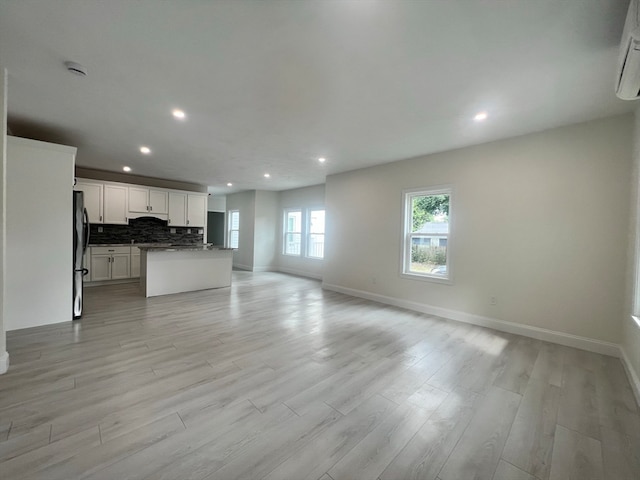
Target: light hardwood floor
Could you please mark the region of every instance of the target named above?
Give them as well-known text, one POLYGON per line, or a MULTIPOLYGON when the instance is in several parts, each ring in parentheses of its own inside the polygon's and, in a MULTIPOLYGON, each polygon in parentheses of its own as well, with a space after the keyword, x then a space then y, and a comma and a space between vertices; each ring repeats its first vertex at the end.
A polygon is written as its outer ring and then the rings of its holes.
POLYGON ((86 289, 86 316, 79 322, 8 332, 11 370, 0 378, 0 479, 146 479, 391 480, 410 479, 565 480, 576 479, 637 480, 640 476, 640 417, 628 382, 618 359, 428 316, 322 290, 318 282, 280 274, 235 272, 232 288, 144 299, 133 284, 86 289))

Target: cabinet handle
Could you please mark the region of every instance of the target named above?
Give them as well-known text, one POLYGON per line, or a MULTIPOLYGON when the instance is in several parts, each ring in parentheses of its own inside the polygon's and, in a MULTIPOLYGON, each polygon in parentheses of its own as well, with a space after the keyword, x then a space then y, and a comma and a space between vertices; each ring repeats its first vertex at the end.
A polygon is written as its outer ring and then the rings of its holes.
POLYGON ((99 217, 99 221, 102 222, 103 218, 101 214, 99 217))
POLYGON ((167 220, 168 224, 172 223, 171 222, 170 219, 167 220))
POLYGON ((189 220, 187 220, 186 224, 187 222, 187 226, 189 224, 189 220))
POLYGON ((149 211, 152 211, 152 206, 149 206, 149 211))

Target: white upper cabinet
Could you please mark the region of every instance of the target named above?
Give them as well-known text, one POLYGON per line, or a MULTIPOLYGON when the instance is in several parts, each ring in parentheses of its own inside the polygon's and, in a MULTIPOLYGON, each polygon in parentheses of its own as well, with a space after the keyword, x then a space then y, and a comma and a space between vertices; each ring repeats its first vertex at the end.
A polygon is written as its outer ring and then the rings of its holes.
POLYGON ((178 192, 169 192, 168 203, 169 201, 168 212, 168 225, 178 227, 183 226, 187 226, 187 194, 178 192))
POLYGON ((89 212, 90 223, 119 224, 127 224, 129 219, 147 216, 153 216, 167 221, 171 227, 205 227, 207 215, 207 195, 203 193, 192 193, 183 191, 109 182, 103 182, 96 180, 78 179, 74 189, 84 192, 85 206, 89 212))
POLYGON ((144 213, 166 215, 168 212, 168 192, 164 190, 153 189, 135 186, 129 186, 129 212, 134 213, 144 213))
POLYGON ((206 223, 207 201, 207 195, 192 194, 188 194, 187 203, 187 226, 204 227, 206 223))
POLYGON ((145 188, 139 187, 129 187, 128 191, 129 211, 132 212, 148 212, 148 200, 149 190, 145 188))
POLYGON ((149 189, 149 206, 152 213, 164 214, 168 214, 168 192, 163 190, 159 190, 149 189))
POLYGON ((128 224, 127 214, 128 216, 127 199, 128 189, 126 186, 106 184, 104 186, 104 224, 128 224))
POLYGON ((103 223, 103 191, 104 185, 100 183, 87 182, 83 181, 78 181, 74 187, 74 191, 83 191, 84 205, 88 213, 90 223, 103 223))

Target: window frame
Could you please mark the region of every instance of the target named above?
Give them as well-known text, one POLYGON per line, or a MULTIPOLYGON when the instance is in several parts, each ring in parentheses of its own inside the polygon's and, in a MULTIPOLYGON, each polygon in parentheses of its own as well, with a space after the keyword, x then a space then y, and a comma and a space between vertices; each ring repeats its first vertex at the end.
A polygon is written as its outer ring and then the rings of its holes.
POLYGON ((454 188, 452 185, 440 185, 436 186, 407 189, 402 191, 402 214, 401 237, 400 268, 400 276, 409 279, 451 285, 453 284, 453 260, 452 247, 454 243, 453 237, 454 227, 454 188), (411 230, 412 220, 412 201, 413 197, 435 195, 441 195, 443 194, 449 195, 449 231, 447 235, 446 260, 447 272, 446 276, 427 273, 421 273, 410 271, 411 259, 411 244, 412 234, 411 230))
POLYGON ((230 209, 227 213, 227 248, 239 249, 239 239, 240 239, 239 235, 240 229, 240 209, 230 209), (238 245, 234 247, 231 244, 231 239, 232 237, 231 232, 238 232, 238 245), (238 213, 238 228, 233 230, 232 225, 232 219, 233 213, 238 213))
POLYGON ((302 257, 303 247, 304 249, 303 240, 303 227, 305 219, 304 216, 304 212, 302 208, 291 207, 293 208, 283 208, 283 224, 282 247, 282 255, 294 257, 302 257), (287 253, 287 234, 300 234, 300 248, 298 253, 287 253), (289 214, 295 212, 300 212, 300 232, 288 231, 288 218, 289 214))
MULTIPOLYGON (((324 260, 324 248, 326 237, 326 210, 324 206, 318 206, 316 207, 307 207, 305 213, 306 217, 306 221, 305 226, 306 226, 305 245, 304 244, 305 252, 305 258, 313 260, 324 260), (322 235, 323 237, 323 256, 321 257, 313 256, 309 255, 309 250, 311 231, 310 232, 311 214, 312 211, 323 211, 325 219, 324 220, 324 227, 322 235)), ((319 235, 321 234, 314 233, 314 235, 319 235)))

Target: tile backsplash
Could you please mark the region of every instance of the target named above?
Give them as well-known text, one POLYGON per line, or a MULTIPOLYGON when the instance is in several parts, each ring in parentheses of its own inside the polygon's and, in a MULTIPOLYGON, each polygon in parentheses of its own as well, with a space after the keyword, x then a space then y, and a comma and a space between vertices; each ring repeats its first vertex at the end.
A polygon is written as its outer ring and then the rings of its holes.
POLYGON ((136 219, 130 219, 128 225, 94 224, 90 225, 90 244, 112 244, 119 243, 126 244, 131 243, 132 239, 136 243, 168 243, 185 245, 202 243, 204 235, 196 233, 203 228, 191 227, 169 227, 165 221, 151 217, 144 217, 136 219), (170 229, 175 229, 176 233, 170 233, 170 229), (101 226, 103 232, 97 232, 101 226), (188 228, 193 233, 187 233, 188 228))

